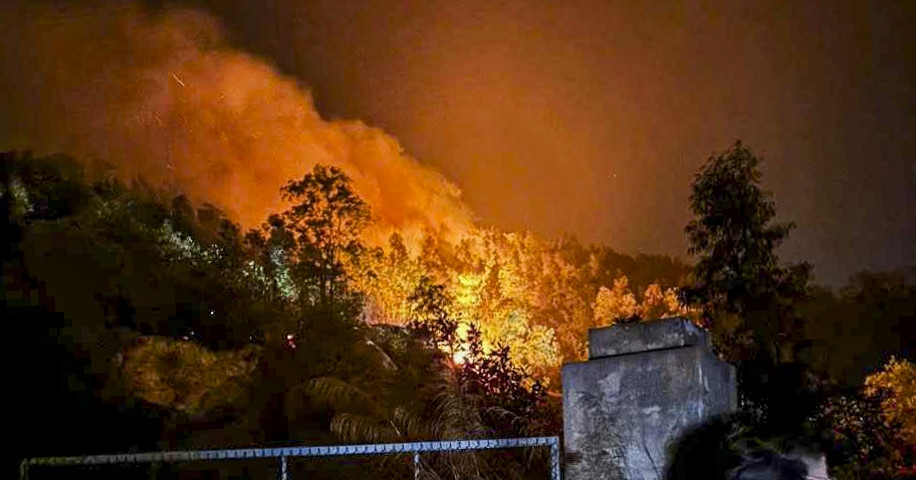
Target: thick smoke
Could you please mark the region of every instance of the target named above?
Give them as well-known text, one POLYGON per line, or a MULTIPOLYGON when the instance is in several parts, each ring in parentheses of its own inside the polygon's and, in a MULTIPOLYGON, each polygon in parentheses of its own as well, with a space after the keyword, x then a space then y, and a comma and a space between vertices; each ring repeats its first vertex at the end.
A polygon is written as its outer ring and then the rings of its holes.
POLYGON ((5 43, 0 52, 0 99, 6 104, 0 113, 0 148, 68 153, 82 159, 110 161, 126 179, 139 175, 157 185, 182 191, 197 202, 209 202, 221 207, 247 227, 259 225, 269 213, 283 208, 278 189, 289 179, 299 178, 316 163, 339 165, 351 176, 360 195, 371 205, 381 231, 397 229, 412 237, 428 227, 460 234, 470 223, 470 213, 460 199, 460 191, 444 177, 405 154, 395 138, 357 121, 326 121, 320 117, 307 90, 260 59, 229 47, 215 18, 201 12, 184 10, 148 11, 135 4, 124 4, 97 8, 48 8, 23 7, 5 12, 0 23, 5 43))

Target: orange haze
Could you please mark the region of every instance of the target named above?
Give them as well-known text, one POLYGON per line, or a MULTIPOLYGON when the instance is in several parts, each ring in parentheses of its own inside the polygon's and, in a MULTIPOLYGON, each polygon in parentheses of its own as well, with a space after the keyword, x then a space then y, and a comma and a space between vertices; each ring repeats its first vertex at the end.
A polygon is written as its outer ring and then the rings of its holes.
POLYGON ((179 10, 151 13, 134 4, 96 8, 21 8, 1 24, 14 44, 6 45, 0 87, 5 87, 11 104, 3 115, 16 115, 10 130, 0 132, 0 149, 31 149, 39 153, 64 152, 86 160, 108 160, 127 179, 139 174, 154 183, 222 207, 248 228, 260 224, 268 214, 282 208, 278 189, 288 180, 300 177, 316 163, 339 165, 351 176, 359 194, 371 205, 382 233, 397 228, 412 237, 427 228, 442 229, 457 235, 471 224, 471 214, 460 198, 460 190, 434 170, 405 154, 397 140, 378 129, 356 121, 328 121, 321 118, 308 91, 261 59, 229 47, 215 18, 197 11, 179 10))

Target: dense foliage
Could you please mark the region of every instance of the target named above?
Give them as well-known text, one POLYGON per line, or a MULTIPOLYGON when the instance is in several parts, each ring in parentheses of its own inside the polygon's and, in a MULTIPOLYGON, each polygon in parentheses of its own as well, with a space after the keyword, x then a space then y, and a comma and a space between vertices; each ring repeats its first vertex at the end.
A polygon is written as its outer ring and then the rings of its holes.
POLYGON ((775 222, 776 210, 772 196, 761 188, 760 160, 740 142, 724 153, 710 158, 694 178, 690 205, 695 217, 686 228, 690 253, 697 257, 689 283, 680 293, 686 304, 700 312, 699 323, 711 329, 719 355, 737 366, 739 385, 739 413, 735 420, 753 437, 786 440, 809 446, 819 443, 827 451, 833 471, 844 478, 897 475, 913 463, 914 439, 907 436, 908 424, 899 420, 912 411, 911 398, 899 392, 911 392, 905 364, 890 362, 887 371, 869 379, 865 390, 858 389, 864 372, 880 363, 889 352, 912 356, 912 329, 916 314, 916 291, 903 273, 876 274, 862 273, 853 278, 853 283, 837 295, 829 289, 809 285, 810 267, 806 264, 782 265, 776 252, 786 238, 794 225, 775 222))
POLYGON ((788 236, 793 225, 775 222, 775 200, 760 187, 759 159, 738 141, 728 152, 710 158, 693 180, 690 206, 696 218, 686 226, 690 253, 697 257, 691 285, 683 291, 686 302, 701 309, 703 323, 712 329, 720 355, 738 365, 742 411, 759 422, 781 430, 799 424, 804 415, 798 404, 807 401, 802 367, 797 363, 797 349, 801 335, 800 320, 795 310, 797 302, 804 298, 810 269, 806 264, 781 266, 776 249, 788 236))
MULTIPOLYGON (((556 349, 543 361, 540 344, 553 348, 553 329, 530 326, 499 288, 525 280, 508 274, 511 261, 474 251, 476 241, 513 245, 510 237, 480 231, 458 247, 432 235, 425 244, 438 247, 411 254, 396 234, 384 248, 365 244, 359 230, 371 220, 369 208, 349 189, 348 179, 338 169, 319 167, 283 188, 291 206, 246 235, 213 205, 193 206, 181 196, 157 190, 139 181, 125 186, 103 170, 83 171, 71 158, 3 154, 2 200, 4 216, 4 314, 15 337, 23 340, 30 363, 15 377, 24 390, 16 406, 35 422, 17 433, 22 439, 18 456, 85 453, 131 449, 197 448, 270 443, 405 440, 558 433, 558 401, 546 395, 547 367, 558 364, 556 349), (513 355, 512 346, 536 339, 527 353, 513 355), (492 279, 477 290, 469 278, 492 279), (480 294, 489 304, 484 308, 469 300, 480 294), (486 322, 502 311, 501 323, 486 322), (544 367, 536 378, 529 365, 544 367), (57 432, 50 442, 44 432, 57 432)), ((471 469, 487 478, 521 478, 531 460, 519 453, 509 461, 457 455, 430 458, 425 473, 471 469)), ((555 266, 569 268, 560 255, 569 251, 539 241, 555 266)), ((404 465, 383 462, 370 468, 397 469, 404 465)), ((577 294, 589 317, 589 294, 577 294)))
POLYGON ((881 371, 867 378, 865 390, 829 397, 817 412, 814 419, 824 430, 831 447, 828 451, 833 468, 832 473, 837 479, 876 478, 912 478, 916 473, 916 438, 914 434, 914 420, 916 416, 916 367, 913 363, 892 358, 881 371))

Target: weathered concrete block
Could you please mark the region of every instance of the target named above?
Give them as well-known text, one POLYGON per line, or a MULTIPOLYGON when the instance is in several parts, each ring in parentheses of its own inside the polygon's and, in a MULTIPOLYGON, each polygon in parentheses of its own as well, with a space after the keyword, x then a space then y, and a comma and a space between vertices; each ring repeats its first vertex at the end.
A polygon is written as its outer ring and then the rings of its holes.
POLYGON ((565 446, 567 458, 565 476, 566 480, 662 479, 667 458, 668 443, 686 429, 712 416, 734 411, 737 403, 735 372, 731 365, 716 358, 709 348, 705 333, 685 319, 672 319, 609 327, 589 331, 591 361, 564 365, 562 373, 565 446))
POLYGON ((697 327, 685 319, 666 319, 646 322, 619 324, 612 327, 592 329, 588 330, 588 344, 589 358, 594 359, 631 353, 644 352, 689 346, 700 346, 709 347, 707 332, 697 327))

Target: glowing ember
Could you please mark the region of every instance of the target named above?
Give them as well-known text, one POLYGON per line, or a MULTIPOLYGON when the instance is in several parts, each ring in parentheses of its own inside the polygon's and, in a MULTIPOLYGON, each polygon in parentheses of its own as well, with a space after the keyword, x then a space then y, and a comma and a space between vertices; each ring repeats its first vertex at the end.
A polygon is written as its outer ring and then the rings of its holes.
POLYGON ((295 337, 292 333, 288 333, 286 336, 285 343, 286 348, 293 350, 297 349, 298 347, 297 343, 295 341, 295 337))

